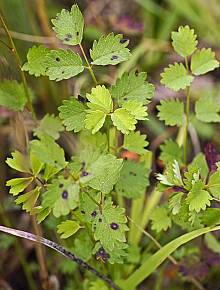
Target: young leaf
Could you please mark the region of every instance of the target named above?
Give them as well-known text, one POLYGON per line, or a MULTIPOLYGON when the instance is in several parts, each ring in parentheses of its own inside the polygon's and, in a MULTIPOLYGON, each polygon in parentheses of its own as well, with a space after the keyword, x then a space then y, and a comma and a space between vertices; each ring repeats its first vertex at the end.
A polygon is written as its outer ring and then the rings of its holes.
POLYGON ((181 56, 185 58, 193 54, 193 53, 196 49, 198 42, 196 39, 197 37, 193 29, 189 29, 191 28, 187 25, 185 27, 181 26, 179 27, 177 32, 172 32, 171 39, 172 37, 172 44, 175 51, 181 56))
POLYGON ((32 183, 33 179, 33 177, 30 177, 26 178, 15 178, 7 181, 6 186, 10 186, 11 187, 9 193, 13 194, 14 196, 17 195, 25 189, 32 183))
POLYGON ((24 84, 20 84, 16 81, 12 81, 7 80, 0 82, 0 106, 2 106, 6 107, 15 111, 21 111, 23 110, 27 100, 26 97, 25 91, 23 85, 24 84))
POLYGON ((87 104, 90 109, 96 111, 94 110, 99 110, 105 113, 106 114, 110 113, 113 109, 113 104, 112 99, 110 93, 108 89, 106 89, 104 85, 100 86, 100 85, 92 89, 91 94, 86 94, 86 98, 88 99, 90 103, 87 104))
POLYGON ((52 210, 53 210, 53 214, 55 217, 59 217, 62 215, 68 215, 70 211, 76 208, 78 204, 79 195, 79 185, 75 183, 73 183, 72 179, 65 179, 61 175, 59 179, 57 179, 53 180, 53 182, 47 186, 47 190, 48 191, 44 192, 42 205, 44 209, 48 208, 52 210))
POLYGON ((6 159, 6 163, 12 168, 20 172, 30 173, 30 165, 27 156, 24 155, 18 151, 14 151, 12 154, 11 152, 12 158, 8 158, 6 159))
POLYGON ((71 45, 77 45, 81 43, 83 35, 84 21, 83 16, 78 6, 79 5, 73 5, 70 11, 63 9, 62 9, 60 13, 57 14, 56 18, 51 20, 52 24, 54 25, 53 29, 56 33, 57 38, 59 38, 64 44, 71 45))
POLYGON ((16 204, 22 204, 22 209, 31 214, 34 208, 38 198, 40 194, 40 187, 36 187, 36 188, 28 192, 21 195, 15 200, 16 204))
POLYGON ((129 134, 129 131, 134 131, 135 129, 135 125, 137 122, 133 115, 130 112, 123 108, 118 108, 120 109, 116 109, 112 115, 111 113, 111 118, 114 125, 120 131, 124 134, 129 134))
POLYGON ((210 177, 208 183, 208 188, 212 195, 217 198, 220 198, 220 171, 217 171, 213 173, 210 177))
POLYGON ((85 106, 74 98, 69 99, 71 100, 64 100, 63 103, 58 109, 60 111, 59 116, 63 121, 63 123, 66 127, 66 130, 69 131, 79 132, 80 131, 84 128, 84 124, 86 115, 86 110, 85 106))
POLYGON ((63 131, 64 129, 61 122, 59 118, 54 116, 55 115, 50 115, 46 114, 40 122, 40 125, 33 131, 35 131, 35 135, 39 138, 41 138, 42 135, 47 135, 51 137, 56 140, 57 139, 58 139, 60 135, 59 132, 63 131))
POLYGON ((68 238, 76 233, 81 227, 78 223, 78 222, 70 220, 65 220, 67 221, 64 221, 60 224, 57 226, 58 231, 57 229, 57 233, 60 234, 61 234, 61 238, 64 239, 68 238))
POLYGON ((212 98, 208 97, 202 97, 204 98, 200 98, 197 102, 196 100, 195 109, 195 111, 197 119, 203 122, 209 123, 212 122, 220 122, 220 114, 219 116, 220 107, 217 101, 212 98))
POLYGON ((202 181, 200 180, 199 180, 192 185, 192 188, 189 193, 187 197, 187 201, 189 204, 189 210, 192 211, 196 211, 197 213, 201 211, 206 209, 206 206, 210 206, 210 200, 212 200, 212 198, 208 191, 204 190, 204 185, 202 181))
POLYGON ((134 100, 138 102, 140 102, 144 105, 149 102, 147 101, 152 98, 155 90, 154 86, 146 81, 147 74, 145 73, 141 73, 137 74, 134 72, 130 72, 129 74, 125 72, 120 79, 117 79, 116 84, 111 87, 111 91, 112 97, 116 99, 119 105, 121 105, 125 102, 129 101, 130 100, 134 100))
POLYGON ((87 110, 87 112, 85 122, 85 128, 91 130, 92 130, 92 134, 94 134, 100 130, 100 129, 103 125, 105 121, 106 115, 103 111, 99 110, 94 110, 96 111, 91 110, 87 110))
POLYGON ((108 194, 111 190, 112 192, 113 187, 116 183, 118 181, 120 172, 122 168, 122 159, 118 159, 113 155, 109 154, 107 155, 102 155, 87 169, 88 175, 91 179, 89 180, 88 185, 94 189, 98 190, 106 194, 108 194))
POLYGON ((162 76, 161 82, 166 87, 175 91, 179 91, 181 89, 186 89, 192 82, 194 78, 193 76, 189 75, 186 69, 182 63, 176 63, 173 65, 170 64, 169 67, 165 68, 163 73, 161 73, 161 78, 162 76))
POLYGON ((27 56, 27 63, 24 64, 22 68, 23 71, 28 71, 30 75, 33 75, 37 77, 46 75, 46 69, 47 67, 45 63, 47 58, 47 56, 50 52, 50 49, 42 45, 38 46, 34 46, 29 49, 27 56))
POLYGON ((190 191, 191 190, 194 183, 198 181, 199 181, 200 175, 200 171, 197 165, 190 164, 187 169, 187 170, 184 174, 184 184, 186 189, 190 191))
POLYGON ((141 135, 139 131, 135 132, 131 132, 130 134, 124 136, 124 139, 123 148, 127 149, 129 151, 137 153, 141 155, 141 154, 145 154, 147 150, 145 148, 148 144, 148 142, 146 140, 147 135, 141 135))
POLYGON ((183 124, 184 104, 178 100, 161 100, 161 101, 160 105, 157 106, 158 112, 159 110, 158 116, 160 120, 165 121, 165 124, 168 125, 173 126, 177 125, 178 126, 182 126, 183 124))
POLYGON ((168 211, 163 207, 158 207, 152 212, 151 216, 152 224, 151 228, 157 232, 166 231, 170 226, 171 228, 171 219, 168 215, 168 211))
POLYGON ((95 65, 115 65, 121 62, 128 60, 131 54, 130 53, 128 48, 126 48, 130 41, 122 42, 123 36, 122 34, 115 35, 111 33, 106 36, 102 36, 98 41, 94 40, 92 49, 90 49, 90 55, 93 61, 92 64, 95 65))
POLYGON ((182 161, 182 149, 176 142, 171 139, 169 139, 165 141, 165 143, 160 146, 161 152, 160 156, 159 158, 166 164, 169 162, 173 162, 174 159, 178 161, 180 164, 182 161))
POLYGON ((145 167, 143 163, 137 163, 133 161, 125 161, 122 169, 120 173, 120 177, 115 187, 116 192, 123 196, 127 197, 128 198, 138 198, 142 196, 145 192, 146 188, 149 183, 148 178, 148 172, 145 167))
POLYGON ((201 75, 213 70, 219 67, 219 63, 215 58, 215 54, 209 47, 208 49, 204 48, 202 49, 195 52, 197 53, 193 54, 191 61, 191 70, 194 75, 201 75))
POLYGON ((106 202, 104 206, 103 205, 102 213, 99 211, 97 211, 97 214, 94 218, 93 225, 94 237, 96 241, 100 241, 102 245, 105 250, 110 252, 114 251, 115 244, 118 242, 120 243, 124 243, 126 242, 125 233, 128 229, 127 225, 126 224, 127 220, 125 214, 125 209, 118 206, 114 206, 111 202, 106 202))
POLYGON ((177 215, 179 212, 181 208, 182 204, 182 199, 184 194, 181 192, 174 194, 169 200, 169 207, 171 210, 173 215, 177 215))
POLYGON ((134 116, 136 120, 147 120, 147 115, 148 115, 146 111, 146 107, 141 104, 143 103, 133 100, 133 102, 132 100, 125 102, 122 106, 122 108, 126 109, 128 111, 134 116))
POLYGON ((46 73, 50 80, 53 80, 60 81, 64 79, 68 79, 80 73, 84 70, 84 68, 82 64, 82 61, 79 55, 70 50, 65 50, 60 49, 56 50, 51 50, 47 55, 45 59, 46 73))

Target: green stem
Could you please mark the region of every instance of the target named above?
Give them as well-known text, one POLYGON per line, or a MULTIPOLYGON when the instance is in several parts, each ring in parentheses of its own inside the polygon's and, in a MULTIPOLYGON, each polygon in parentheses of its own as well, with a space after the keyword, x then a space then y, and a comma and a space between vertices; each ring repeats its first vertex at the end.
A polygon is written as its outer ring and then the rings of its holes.
POLYGON ((79 46, 83 55, 84 58, 88 67, 87 67, 90 73, 95 84, 96 86, 98 83, 93 70, 90 64, 83 48, 81 44, 79 44, 79 46))
MULTIPOLYGON (((186 106, 185 110, 186 120, 185 128, 184 145, 184 163, 187 164, 187 160, 188 146, 188 131, 189 123, 190 107, 190 87, 187 87, 186 94, 186 106)), ((185 61, 186 66, 188 73, 189 71, 189 66, 187 57, 186 56, 185 61)))
POLYGON ((34 120, 36 120, 35 112, 34 111, 29 93, 28 89, 27 82, 24 72, 22 70, 22 63, 18 53, 16 47, 12 38, 5 22, 0 12, 0 20, 7 36, 11 47, 10 48, 11 51, 14 55, 16 63, 18 67, 21 78, 23 84, 26 97, 28 105, 28 108, 31 112, 34 120))

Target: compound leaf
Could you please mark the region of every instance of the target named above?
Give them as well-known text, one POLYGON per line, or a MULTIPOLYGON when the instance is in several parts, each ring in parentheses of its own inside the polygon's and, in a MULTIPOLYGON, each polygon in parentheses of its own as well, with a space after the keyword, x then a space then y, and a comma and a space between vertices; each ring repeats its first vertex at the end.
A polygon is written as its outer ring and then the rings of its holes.
POLYGON ((27 178, 15 178, 7 181, 6 186, 10 186, 11 187, 9 193, 13 194, 14 196, 17 195, 29 186, 33 180, 33 177, 29 177, 27 178))
POLYGON ((197 37, 193 29, 189 29, 191 28, 187 25, 185 27, 181 26, 179 27, 177 32, 172 32, 171 36, 172 40, 172 44, 175 51, 181 56, 185 58, 193 54, 193 53, 196 49, 198 42, 196 39, 197 37))
POLYGON ((34 140, 30 143, 32 154, 34 154, 39 161, 50 166, 59 170, 63 169, 66 165, 64 153, 64 151, 52 138, 48 136, 44 136, 41 140, 34 140))
POLYGON ((66 130, 69 131, 79 132, 83 129, 85 124, 86 110, 85 106, 74 98, 69 99, 71 100, 64 100, 63 103, 58 109, 60 111, 59 116, 63 121, 63 123, 66 127, 66 130))
POLYGON ((60 234, 61 234, 61 238, 64 239, 68 238, 76 233, 81 227, 78 222, 70 220, 65 220, 67 221, 64 221, 60 224, 57 227, 57 233, 60 234))
POLYGON ((114 125, 120 131, 124 134, 128 134, 130 130, 131 131, 135 130, 135 125, 137 122, 135 118, 130 112, 123 108, 118 108, 120 109, 116 109, 112 115, 111 113, 111 118, 114 125))
POLYGON ((219 67, 219 63, 215 58, 215 54, 209 47, 208 49, 204 48, 202 49, 195 52, 197 53, 193 54, 191 61, 191 70, 194 75, 201 75, 213 70, 219 67))
POLYGON ((193 184, 191 189, 187 197, 187 201, 189 204, 189 210, 192 211, 200 212, 201 210, 205 210, 207 206, 210 206, 210 200, 212 200, 212 198, 208 191, 204 190, 204 185, 202 181, 200 180, 193 184))
POLYGON ((120 174, 120 177, 115 187, 116 192, 128 198, 138 198, 142 196, 145 192, 146 188, 149 183, 148 178, 148 172, 146 168, 143 163, 137 163, 134 161, 125 161, 124 164, 120 174))
POLYGON ((86 94, 86 96, 90 103, 87 104, 90 109, 93 110, 99 110, 105 113, 106 114, 110 113, 113 109, 113 104, 112 99, 110 93, 108 89, 106 89, 104 85, 100 86, 100 85, 92 89, 91 94, 86 94))
POLYGON ((2 106, 6 107, 15 111, 22 111, 27 101, 25 91, 23 85, 24 84, 20 84, 16 81, 12 81, 7 80, 0 82, 0 106, 2 106))
POLYGON ((122 159, 118 159, 113 155, 110 154, 106 155, 102 155, 93 163, 87 168, 88 176, 90 180, 89 179, 88 185, 94 189, 98 190, 106 194, 107 194, 111 191, 112 191, 114 185, 115 185, 119 178, 120 172, 122 168, 122 159))
POLYGON ((6 163, 12 168, 20 172, 30 173, 30 165, 27 156, 24 155, 18 151, 14 151, 12 154, 11 152, 12 158, 8 158, 6 159, 6 163))
POLYGON ((125 215, 125 209, 118 206, 114 206, 111 202, 106 202, 104 206, 103 205, 102 213, 98 210, 96 216, 94 216, 93 225, 94 237, 96 241, 99 241, 107 252, 109 251, 112 252, 118 241, 120 243, 125 243, 126 241, 125 233, 128 229, 127 224, 126 226, 127 219, 125 215))
POLYGON ((100 130, 103 125, 105 121, 106 115, 103 111, 98 110, 92 111, 94 110, 88 110, 86 115, 85 124, 85 128, 91 130, 92 130, 92 134, 94 134, 100 130))
POLYGON ((56 33, 57 38, 59 38, 64 44, 71 45, 77 45, 81 43, 83 35, 84 21, 83 16, 78 6, 76 4, 72 6, 71 11, 65 10, 67 9, 62 9, 60 13, 57 14, 56 18, 51 20, 52 24, 54 25, 53 29, 56 33))
POLYGON ((220 171, 217 171, 213 173, 210 177, 208 183, 208 188, 212 195, 217 198, 220 198, 220 171))
POLYGON ((171 139, 167 140, 160 146, 161 151, 160 158, 166 165, 169 162, 173 162, 173 160, 177 160, 180 164, 182 161, 182 149, 176 142, 171 139))
POLYGON ((68 79, 80 73, 84 70, 84 68, 82 64, 82 61, 79 55, 70 50, 65 50, 60 49, 56 50, 51 50, 47 55, 45 59, 46 73, 50 80, 53 80, 60 81, 64 79, 68 79))
POLYGON ((21 195, 15 200, 16 204, 22 204, 22 209, 31 214, 34 208, 38 198, 40 194, 40 187, 36 187, 36 188, 28 192, 21 195))
POLYGON ((192 82, 194 78, 193 76, 189 75, 186 69, 182 63, 176 63, 172 65, 170 63, 169 67, 165 68, 163 73, 161 73, 161 78, 162 76, 161 83, 166 87, 175 91, 179 91, 181 89, 186 89, 192 82))
POLYGON ((166 231, 170 226, 171 228, 171 219, 168 214, 168 211, 163 207, 158 207, 153 211, 151 216, 152 224, 151 228, 157 232, 166 231))
POLYGON ((28 71, 30 75, 33 75, 37 77, 46 75, 46 62, 47 56, 50 52, 50 49, 42 45, 38 46, 34 46, 29 49, 27 56, 27 62, 23 65, 22 70, 24 71, 28 71))
POLYGON ((137 74, 134 72, 127 73, 125 72, 120 79, 117 80, 115 85, 111 87, 111 91, 112 97, 116 99, 119 105, 121 105, 125 102, 129 101, 130 100, 134 100, 140 102, 144 104, 148 103, 148 100, 152 98, 155 90, 154 86, 146 81, 147 73, 141 73, 137 74))
POLYGON ((59 179, 55 179, 52 183, 47 186, 47 190, 48 191, 44 192, 42 205, 43 209, 49 208, 49 209, 53 211, 53 215, 56 217, 60 217, 62 215, 68 215, 70 211, 74 209, 78 206, 79 194, 79 185, 73 182, 71 178, 67 179, 60 175, 59 179))
POLYGON ((147 135, 141 135, 139 131, 135 132, 131 132, 127 135, 124 136, 124 139, 123 148, 127 149, 129 151, 137 153, 141 155, 141 154, 145 154, 147 150, 144 148, 149 144, 146 140, 147 135))
POLYGON ((147 115, 148 115, 146 111, 146 107, 141 104, 143 103, 133 100, 129 100, 131 101, 128 101, 122 105, 122 108, 126 109, 128 111, 134 116, 136 120, 147 120, 147 115))
POLYGON ((33 131, 35 131, 35 135, 39 138, 41 138, 42 135, 47 135, 51 137, 56 140, 57 139, 58 139, 60 135, 59 132, 63 131, 64 129, 61 122, 59 118, 52 115, 46 114, 42 120, 40 121, 40 125, 33 131))
POLYGON ((195 108, 196 118, 201 121, 206 123, 215 122, 220 122, 220 114, 219 116, 220 107, 217 101, 210 97, 202 97, 204 98, 200 98, 197 102, 196 100, 195 108))
POLYGON ((97 42, 96 39, 93 43, 93 47, 90 50, 90 54, 93 61, 92 64, 95 65, 115 65, 119 63, 127 60, 130 56, 131 55, 128 48, 126 48, 129 43, 128 39, 125 43, 122 34, 115 35, 111 33, 106 36, 101 36, 101 37, 97 42))
POLYGON ((183 124, 184 104, 178 100, 161 100, 161 101, 160 105, 156 106, 159 111, 158 116, 160 120, 165 121, 165 124, 168 125, 173 126, 177 125, 179 126, 183 125, 183 124))

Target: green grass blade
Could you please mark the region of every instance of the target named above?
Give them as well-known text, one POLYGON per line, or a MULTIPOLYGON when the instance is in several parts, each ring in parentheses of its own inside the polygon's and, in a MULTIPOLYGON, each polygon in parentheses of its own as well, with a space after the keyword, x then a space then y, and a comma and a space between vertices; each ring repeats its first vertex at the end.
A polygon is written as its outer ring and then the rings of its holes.
POLYGON ((169 243, 164 246, 154 254, 147 259, 128 279, 120 283, 121 288, 124 289, 129 289, 134 288, 138 285, 157 269, 157 267, 161 265, 166 259, 166 258, 174 252, 177 248, 190 241, 202 235, 213 231, 220 230, 220 226, 215 226, 217 227, 208 227, 192 231, 192 232, 183 235, 175 239, 169 243))

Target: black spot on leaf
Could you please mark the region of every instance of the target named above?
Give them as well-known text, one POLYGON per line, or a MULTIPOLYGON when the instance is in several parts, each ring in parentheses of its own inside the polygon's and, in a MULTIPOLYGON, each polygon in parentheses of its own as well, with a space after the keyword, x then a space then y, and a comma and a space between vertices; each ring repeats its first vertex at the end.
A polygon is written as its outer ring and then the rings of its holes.
POLYGON ((100 217, 98 221, 101 222, 102 222, 102 219, 100 217))
POLYGON ((105 250, 103 247, 100 247, 96 253, 96 258, 97 260, 100 259, 104 262, 107 262, 110 257, 110 256, 105 250))
POLYGON ((111 60, 115 60, 119 58, 118 57, 117 55, 112 55, 111 60))
POLYGON ((59 188, 62 188, 64 185, 63 184, 59 184, 59 188))
POLYGON ((79 32, 77 30, 76 35, 79 36, 79 32))
POLYGON ((58 58, 57 56, 56 61, 59 62, 60 60, 59 56, 58 58))
POLYGON ((66 190, 65 189, 62 193, 62 197, 63 199, 67 199, 68 197, 68 191, 66 190))
POLYGON ((137 174, 136 173, 131 171, 131 172, 128 173, 131 175, 136 176, 137 174))
POLYGON ((72 34, 68 33, 67 35, 66 33, 65 41, 70 41, 72 38, 72 34))
POLYGON ((111 229, 116 230, 120 227, 119 226, 118 224, 113 222, 113 223, 110 224, 111 229))
POLYGON ((97 213, 96 211, 93 211, 91 214, 92 217, 96 217, 97 213))
POLYGON ((83 170, 80 176, 83 177, 90 175, 89 174, 89 173, 83 170))
POLYGON ((120 43, 123 44, 127 42, 128 40, 128 38, 124 38, 120 40, 120 43))

